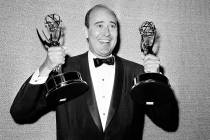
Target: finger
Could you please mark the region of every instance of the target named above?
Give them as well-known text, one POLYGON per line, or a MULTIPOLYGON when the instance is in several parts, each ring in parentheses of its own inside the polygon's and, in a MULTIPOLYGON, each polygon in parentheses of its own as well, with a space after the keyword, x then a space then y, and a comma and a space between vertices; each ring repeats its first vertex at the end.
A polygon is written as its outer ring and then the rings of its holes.
POLYGON ((145 57, 145 56, 141 50, 140 55, 140 56, 144 61, 145 57))
POLYGON ((62 46, 62 47, 65 51, 69 48, 67 46, 62 46))
POLYGON ((62 59, 62 64, 66 63, 65 62, 65 58, 62 59))
POLYGON ((61 58, 65 57, 65 54, 62 52, 49 52, 48 55, 50 58, 57 58, 61 57, 61 58))
POLYGON ((146 68, 150 68, 148 69, 153 68, 159 68, 160 65, 158 64, 150 64, 143 66, 146 68))
POLYGON ((151 65, 155 64, 160 65, 160 61, 158 60, 146 60, 148 61, 144 61, 144 65, 151 65))
POLYGON ((156 60, 160 61, 160 58, 154 55, 151 54, 147 54, 149 55, 146 55, 144 59, 145 61, 150 60, 156 60))
POLYGON ((56 63, 57 65, 61 65, 65 63, 65 58, 63 57, 60 57, 56 58, 56 63))
POLYGON ((159 71, 159 65, 148 65, 144 67, 144 71, 147 72, 153 72, 158 73, 159 71))
POLYGON ((70 48, 65 46, 64 48, 65 52, 65 54, 70 56, 71 50, 70 48))
POLYGON ((60 48, 58 49, 52 49, 48 51, 49 54, 54 55, 58 55, 65 56, 65 52, 64 49, 60 48))
POLYGON ((160 64, 160 59, 158 58, 145 58, 144 62, 144 66, 146 64, 156 64, 154 63, 160 64))
POLYGON ((63 51, 65 50, 61 47, 50 47, 48 50, 48 52, 54 52, 59 51, 63 51))

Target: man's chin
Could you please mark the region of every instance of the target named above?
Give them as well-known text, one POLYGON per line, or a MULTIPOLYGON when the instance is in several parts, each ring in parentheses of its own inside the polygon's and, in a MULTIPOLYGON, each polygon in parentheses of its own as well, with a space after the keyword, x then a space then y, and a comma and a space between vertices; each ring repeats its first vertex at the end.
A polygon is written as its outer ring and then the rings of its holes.
POLYGON ((98 54, 100 57, 105 57, 103 58, 108 57, 113 53, 111 52, 100 52, 102 53, 98 54))
POLYGON ((101 46, 105 48, 110 48, 111 44, 109 43, 100 43, 101 46))

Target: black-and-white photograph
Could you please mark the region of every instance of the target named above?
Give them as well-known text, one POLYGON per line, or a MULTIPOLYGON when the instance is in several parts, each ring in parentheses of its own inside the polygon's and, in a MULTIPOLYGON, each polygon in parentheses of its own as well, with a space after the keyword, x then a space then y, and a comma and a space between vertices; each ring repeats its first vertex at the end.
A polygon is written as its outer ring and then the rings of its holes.
POLYGON ((40 0, 36 1, 28 0, 1 0, 0 5, 0 76, 0 140, 210 140, 210 19, 210 0, 205 0, 74 0, 40 0))

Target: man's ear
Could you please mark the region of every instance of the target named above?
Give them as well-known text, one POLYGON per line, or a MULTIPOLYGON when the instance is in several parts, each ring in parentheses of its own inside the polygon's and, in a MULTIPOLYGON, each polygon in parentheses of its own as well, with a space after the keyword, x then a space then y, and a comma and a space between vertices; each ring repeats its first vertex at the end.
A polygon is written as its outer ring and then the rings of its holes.
POLYGON ((85 25, 84 30, 85 34, 85 38, 88 39, 88 29, 85 25))

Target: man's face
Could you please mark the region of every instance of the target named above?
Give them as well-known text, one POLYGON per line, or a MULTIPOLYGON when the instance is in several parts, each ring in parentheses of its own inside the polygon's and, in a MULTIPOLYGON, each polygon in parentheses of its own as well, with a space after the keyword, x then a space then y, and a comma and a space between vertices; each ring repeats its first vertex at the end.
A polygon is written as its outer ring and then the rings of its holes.
POLYGON ((96 8, 98 9, 94 9, 90 14, 89 21, 89 28, 87 29, 89 44, 89 48, 92 53, 99 57, 105 57, 110 55, 115 47, 115 46, 117 42, 118 29, 117 24, 117 20, 113 13, 107 9, 103 8, 96 8))

